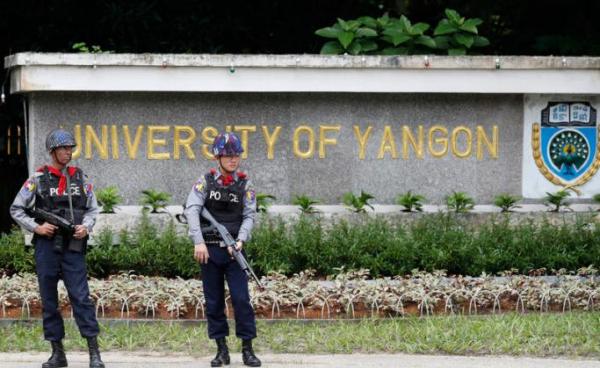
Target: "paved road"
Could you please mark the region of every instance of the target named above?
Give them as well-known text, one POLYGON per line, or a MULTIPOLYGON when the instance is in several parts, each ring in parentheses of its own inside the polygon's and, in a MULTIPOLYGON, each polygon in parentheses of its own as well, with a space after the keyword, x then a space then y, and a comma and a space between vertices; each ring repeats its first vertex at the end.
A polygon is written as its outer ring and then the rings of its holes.
MULTIPOLYGON (((428 355, 382 354, 307 355, 293 354, 260 354, 264 367, 281 368, 312 367, 326 368, 341 367, 354 367, 369 368, 373 367, 424 368, 564 368, 600 368, 600 360, 535 358, 522 358, 487 356, 483 357, 428 355)), ((104 352, 103 359, 109 368, 183 368, 210 367, 209 361, 213 357, 194 357, 183 355, 168 355, 152 353, 104 352)), ((0 366, 4 368, 39 368, 47 358, 49 354, 37 353, 0 353, 0 366)), ((68 354, 70 368, 87 367, 88 362, 86 354, 79 352, 68 354)), ((230 367, 244 367, 239 353, 234 353, 232 357, 232 363, 230 367)))

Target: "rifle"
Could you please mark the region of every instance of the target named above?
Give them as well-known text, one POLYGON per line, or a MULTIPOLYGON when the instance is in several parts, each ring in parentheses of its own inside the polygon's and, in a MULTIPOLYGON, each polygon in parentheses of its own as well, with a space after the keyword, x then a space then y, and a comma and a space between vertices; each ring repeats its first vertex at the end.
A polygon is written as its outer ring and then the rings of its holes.
POLYGON ((73 251, 82 252, 84 239, 76 239, 72 237, 75 232, 75 225, 66 219, 53 213, 44 210, 39 208, 35 208, 28 211, 33 218, 49 223, 58 227, 59 231, 54 238, 54 250, 58 252, 63 252, 64 244, 64 234, 69 238, 69 249, 73 251))
POLYGON ((218 223, 206 208, 203 208, 201 215, 202 216, 211 223, 212 227, 214 227, 217 231, 223 240, 226 246, 231 249, 233 257, 237 262, 241 268, 246 274, 248 278, 252 277, 256 282, 261 289, 264 287, 260 281, 247 261, 242 253, 236 249, 236 242, 227 229, 222 224, 218 223))

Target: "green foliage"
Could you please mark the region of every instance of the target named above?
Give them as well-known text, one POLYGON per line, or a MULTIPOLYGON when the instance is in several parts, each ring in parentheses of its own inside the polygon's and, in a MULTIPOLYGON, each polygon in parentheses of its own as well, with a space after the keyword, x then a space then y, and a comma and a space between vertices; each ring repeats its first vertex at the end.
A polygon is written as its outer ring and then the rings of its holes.
POLYGON ((320 203, 319 201, 311 198, 305 195, 296 195, 292 201, 292 204, 297 205, 300 207, 300 211, 305 214, 313 214, 321 212, 315 208, 314 205, 320 203))
POLYGON ((90 276, 97 277, 105 277, 109 275, 132 271, 139 275, 192 278, 198 276, 200 269, 198 264, 193 258, 193 246, 190 240, 184 235, 178 235, 172 220, 162 232, 158 232, 150 222, 147 216, 143 215, 139 223, 131 230, 126 229, 117 234, 107 229, 97 235, 95 245, 88 248, 87 263, 90 276))
POLYGON ((568 208, 570 203, 566 201, 566 198, 570 196, 570 192, 566 190, 560 190, 554 193, 546 192, 547 196, 545 198, 545 202, 547 206, 551 207, 550 212, 559 212, 562 207, 568 208))
POLYGON ((77 42, 79 43, 75 43, 72 45, 72 49, 80 53, 103 53, 108 51, 103 51, 100 46, 96 45, 91 45, 89 48, 86 42, 77 42))
POLYGON ((501 212, 510 212, 512 209, 519 208, 516 204, 520 199, 521 201, 521 197, 515 196, 505 193, 498 195, 494 198, 494 203, 496 206, 501 208, 501 212))
POLYGON ((478 35, 478 31, 477 27, 484 21, 478 18, 473 18, 467 19, 454 10, 446 8, 445 12, 446 18, 439 21, 437 26, 434 31, 434 39, 436 44, 439 49, 447 50, 448 55, 466 55, 468 50, 475 47, 484 47, 489 45, 489 39, 478 35))
POLYGON ((403 194, 398 196, 397 200, 397 204, 401 205, 405 207, 404 212, 412 212, 415 210, 421 212, 422 210, 422 203, 420 203, 426 199, 423 195, 413 194, 410 190, 403 194))
POLYGON ((596 194, 592 197, 592 198, 594 202, 599 203, 600 203, 600 193, 596 194))
POLYGON ((314 33, 319 36, 332 39, 332 40, 325 43, 321 49, 321 54, 340 54, 347 53, 353 55, 362 54, 376 50, 378 48, 377 44, 372 38, 377 36, 377 32, 359 20, 352 20, 348 21, 338 18, 334 26, 322 28, 314 33))
POLYGON ((0 234, 0 275, 4 274, 11 275, 15 273, 35 272, 33 252, 25 248, 23 232, 15 226, 10 233, 4 234, 0 234))
MULTIPOLYGON (((592 361, 587 366, 594 366, 598 355, 597 336, 600 329, 599 312, 579 313, 506 313, 480 318, 462 315, 442 315, 431 318, 397 318, 349 320, 337 320, 333 323, 309 323, 282 321, 256 320, 261 337, 253 341, 256 351, 280 354, 350 354, 367 349, 371 353, 391 354, 396 353, 427 354, 438 351, 453 355, 478 355, 535 356, 545 358, 549 356, 561 356, 566 367, 573 358, 573 364, 580 367, 586 365, 578 359, 592 361)), ((126 352, 128 357, 148 357, 144 351, 168 352, 180 355, 207 356, 213 354, 213 343, 209 338, 204 324, 167 322, 163 323, 115 323, 100 321, 102 333, 100 339, 102 350, 126 352)), ((14 353, 36 351, 45 353, 48 349, 47 342, 41 339, 42 327, 40 323, 13 323, 4 323, 0 328, 0 352, 13 352, 4 359, 29 358, 29 353, 14 353)), ((67 351, 84 351, 87 347, 84 339, 68 338, 63 341, 67 351)), ((77 336, 79 332, 76 324, 71 318, 65 321, 66 336, 77 336)), ((372 355, 351 358, 354 366, 361 366, 360 361, 368 367, 372 355)), ((450 366, 445 357, 431 358, 430 366, 450 366)), ((514 358, 499 358, 508 366, 516 366, 514 358)), ((321 360, 321 366, 330 365, 321 360)))
POLYGON ((96 191, 96 196, 100 205, 102 206, 102 213, 114 213, 114 209, 115 209, 117 204, 118 204, 122 201, 122 197, 118 194, 118 188, 115 186, 110 186, 96 191))
POLYGON ((260 213, 266 213, 273 200, 276 200, 276 197, 272 195, 264 193, 257 193, 256 196, 257 208, 257 212, 260 213))
POLYGON ((468 195, 467 193, 463 192, 454 192, 445 198, 446 204, 449 211, 453 211, 459 213, 467 212, 474 208, 475 204, 473 198, 468 195))
POLYGON ((358 213, 365 213, 366 211, 365 205, 373 210, 373 206, 367 202, 375 197, 361 190, 360 196, 355 196, 354 193, 350 192, 344 194, 342 199, 347 208, 353 212, 358 213))
POLYGON ((382 33, 381 40, 391 45, 383 49, 381 53, 385 55, 406 55, 411 54, 426 53, 436 48, 436 44, 433 38, 424 34, 431 26, 426 23, 417 23, 413 25, 408 18, 403 15, 398 19, 392 19, 386 24, 382 33))
POLYGON ((142 197, 139 203, 144 206, 143 212, 151 211, 149 212, 153 213, 157 213, 160 209, 164 209, 171 197, 169 193, 159 191, 152 189, 147 189, 142 191, 142 197))
MULTIPOLYGON (((391 218, 364 217, 352 222, 342 220, 331 223, 323 223, 320 217, 302 215, 296 220, 285 220, 280 217, 262 217, 254 231, 252 240, 245 245, 249 261, 260 276, 276 270, 289 275, 313 268, 318 276, 336 274, 342 266, 346 269, 368 269, 374 277, 410 274, 413 269, 429 271, 444 269, 449 273, 476 276, 482 273, 497 273, 512 269, 522 273, 541 268, 574 271, 590 265, 600 265, 600 226, 588 226, 590 218, 580 217, 576 223, 556 225, 546 221, 535 223, 530 221, 511 226, 509 216, 499 215, 482 224, 475 225, 462 216, 451 213, 426 214, 410 223, 391 218)), ((172 223, 160 232, 144 217, 134 228, 124 230, 117 234, 107 229, 96 235, 96 244, 88 247, 87 262, 90 277, 101 277, 131 271, 141 275, 192 278, 198 277, 201 268, 193 258, 193 245, 187 236, 178 233, 172 223)), ((24 250, 22 233, 17 228, 9 234, 0 236, 0 267, 9 274, 34 271, 32 252, 24 250)))
POLYGON ((466 19, 450 8, 445 10, 446 17, 439 22, 433 33, 434 37, 425 33, 431 29, 429 23, 419 22, 414 24, 403 14, 399 18, 389 17, 387 13, 377 19, 367 16, 347 21, 340 19, 332 26, 319 29, 314 33, 322 37, 332 39, 323 45, 320 54, 342 54, 346 53, 351 55, 368 54, 395 55, 407 55, 429 53, 440 51, 446 52, 450 55, 464 55, 473 48, 490 45, 488 39, 478 35, 478 27, 483 21, 477 18, 466 19))
POLYGON ((514 268, 522 272, 540 268, 576 270, 590 264, 600 264, 600 227, 587 227, 585 218, 578 223, 557 226, 545 221, 539 224, 528 222, 517 225, 510 225, 508 216, 493 217, 489 222, 475 226, 462 217, 448 213, 427 215, 407 225, 382 218, 366 218, 358 223, 341 220, 325 227, 319 219, 302 215, 298 221, 287 223, 281 218, 264 219, 253 233, 253 239, 245 246, 250 259, 258 272, 262 274, 275 270, 288 274, 298 273, 306 269, 315 269, 318 275, 334 274, 337 268, 344 266, 348 269, 368 268, 373 276, 390 276, 410 273, 411 269, 432 270, 446 269, 451 274, 478 275, 484 272, 495 273, 514 268))

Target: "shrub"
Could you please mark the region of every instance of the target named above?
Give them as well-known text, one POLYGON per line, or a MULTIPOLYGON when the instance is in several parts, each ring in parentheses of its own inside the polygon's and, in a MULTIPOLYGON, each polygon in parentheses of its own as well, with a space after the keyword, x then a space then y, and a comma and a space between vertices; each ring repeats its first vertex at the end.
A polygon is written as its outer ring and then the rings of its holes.
POLYGON ((600 193, 596 194, 592 197, 592 198, 594 202, 599 203, 600 203, 600 193))
POLYGON ((365 213, 366 211, 365 206, 370 207, 373 211, 374 207, 367 202, 375 197, 363 191, 362 190, 360 196, 355 196, 354 193, 348 192, 343 195, 343 202, 348 209, 356 213, 365 213))
POLYGON ((19 228, 15 227, 8 234, 0 234, 0 275, 3 274, 11 275, 15 273, 35 272, 35 266, 33 252, 26 248, 23 233, 19 228))
POLYGON ((118 204, 122 201, 122 197, 118 194, 118 188, 115 186, 110 186, 96 191, 96 195, 99 203, 102 207, 102 213, 114 213, 114 209, 115 209, 117 204, 118 204))
POLYGON ((503 194, 497 195, 494 199, 494 203, 496 206, 501 208, 501 212, 510 212, 512 209, 519 208, 516 204, 521 198, 517 196, 513 196, 509 194, 505 193, 503 194))
POLYGON ((463 192, 453 192, 453 194, 447 196, 445 200, 448 210, 458 213, 468 212, 470 210, 474 208, 474 200, 467 193, 463 192))
MULTIPOLYGON (((557 225, 544 221, 537 223, 530 221, 511 226, 509 216, 497 215, 482 224, 476 225, 463 216, 452 213, 424 214, 410 223, 391 217, 363 217, 324 223, 322 218, 301 214, 298 219, 285 220, 280 217, 263 216, 253 232, 253 237, 245 246, 248 259, 259 276, 275 270, 290 275, 312 268, 320 278, 335 273, 342 267, 347 270, 368 268, 374 277, 410 274, 413 269, 429 271, 444 269, 450 274, 477 276, 484 272, 491 274, 513 269, 522 273, 537 269, 574 271, 585 266, 600 264, 600 226, 590 226, 592 216, 578 216, 576 222, 557 225)), ((145 215, 135 227, 115 233, 107 229, 96 235, 96 245, 88 247, 87 262, 90 277, 101 277, 131 271, 141 275, 190 278, 197 278, 201 269, 193 257, 193 245, 187 236, 177 233, 173 222, 158 232, 145 215)), ((8 274, 34 271, 33 255, 23 247, 23 238, 19 229, 0 237, 0 265, 8 274)))
POLYGON ((149 211, 152 213, 157 213, 160 209, 164 209, 168 202, 171 196, 169 193, 153 190, 155 189, 148 189, 142 191, 142 197, 140 202, 144 207, 145 212, 149 211))
POLYGON ((260 213, 266 213, 268 209, 268 207, 272 204, 271 201, 276 200, 276 197, 272 195, 264 193, 257 193, 256 196, 257 208, 257 212, 260 213))
POLYGON ((401 195, 397 197, 397 203, 405 207, 404 212, 413 212, 413 209, 417 211, 422 211, 422 203, 420 203, 426 199, 423 195, 414 194, 409 190, 408 192, 401 195))
POLYGON ((564 190, 560 190, 554 193, 546 192, 547 196, 545 198, 545 202, 547 206, 551 207, 550 212, 559 212, 561 207, 569 208, 569 202, 566 201, 566 198, 570 196, 570 192, 564 190))
POLYGON ((446 18, 440 20, 434 31, 435 41, 437 48, 447 50, 448 55, 465 55, 467 51, 474 47, 483 47, 489 45, 489 41, 486 37, 479 36, 477 27, 482 23, 482 19, 476 18, 466 19, 460 16, 459 13, 451 9, 445 9, 446 18))
POLYGON ((396 55, 429 54, 435 52, 443 52, 449 55, 464 55, 472 49, 489 45, 488 39, 479 35, 478 26, 483 22, 480 18, 464 19, 455 10, 445 9, 446 18, 440 20, 433 33, 434 38, 425 33, 431 29, 429 23, 419 22, 414 24, 403 14, 399 18, 389 17, 387 13, 376 19, 369 16, 363 16, 353 20, 345 20, 338 18, 337 22, 331 26, 315 30, 316 35, 329 39, 321 48, 320 54, 348 54, 352 55, 367 54, 396 55))
POLYGON ((314 209, 314 205, 320 203, 318 200, 315 200, 305 195, 297 195, 299 196, 295 196, 291 203, 299 206, 301 212, 305 214, 313 214, 321 212, 315 208, 314 209))

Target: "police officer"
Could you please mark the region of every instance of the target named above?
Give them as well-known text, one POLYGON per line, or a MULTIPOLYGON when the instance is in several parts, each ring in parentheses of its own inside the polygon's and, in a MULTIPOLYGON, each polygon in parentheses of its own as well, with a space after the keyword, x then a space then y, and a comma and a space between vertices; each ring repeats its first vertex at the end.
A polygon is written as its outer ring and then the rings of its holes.
POLYGON ((242 250, 244 243, 249 240, 256 215, 256 204, 255 191, 247 176, 238 170, 243 150, 240 140, 234 133, 223 133, 215 138, 212 149, 218 168, 213 168, 196 182, 187 198, 185 213, 189 226, 189 234, 195 245, 194 257, 201 265, 204 295, 206 300, 209 339, 215 339, 218 351, 216 356, 211 362, 212 368, 231 363, 226 340, 229 330, 225 313, 225 298, 224 281, 227 280, 235 315, 236 336, 242 339, 242 357, 245 365, 255 367, 261 366, 261 362, 253 352, 252 341, 256 336, 256 328, 254 312, 250 300, 247 276, 232 257, 217 233, 208 229, 210 224, 200 217, 200 213, 205 206, 216 220, 227 228, 231 235, 237 240, 236 244, 237 250, 242 250))
POLYGON ((76 143, 71 133, 61 129, 55 129, 46 138, 46 148, 51 158, 51 164, 41 167, 25 183, 10 207, 11 216, 22 227, 34 234, 36 270, 42 302, 44 338, 51 342, 52 354, 48 361, 42 364, 42 368, 68 367, 62 341, 64 334, 64 323, 60 313, 57 286, 58 280, 62 279, 67 290, 76 322, 83 337, 87 339, 90 358, 90 368, 104 368, 99 351, 97 340, 99 329, 95 313, 95 308, 89 293, 85 256, 86 241, 94 225, 99 210, 96 198, 81 169, 68 165, 72 156, 72 150, 76 143), (59 215, 76 225, 74 234, 64 234, 57 226, 32 218, 28 210, 35 207, 59 215))

